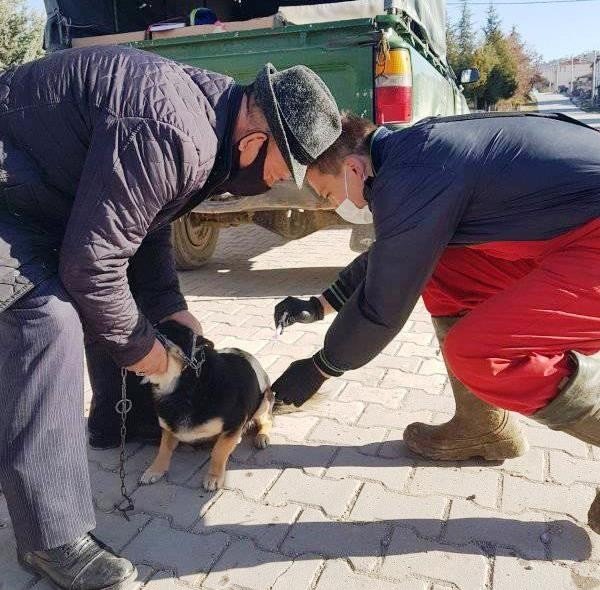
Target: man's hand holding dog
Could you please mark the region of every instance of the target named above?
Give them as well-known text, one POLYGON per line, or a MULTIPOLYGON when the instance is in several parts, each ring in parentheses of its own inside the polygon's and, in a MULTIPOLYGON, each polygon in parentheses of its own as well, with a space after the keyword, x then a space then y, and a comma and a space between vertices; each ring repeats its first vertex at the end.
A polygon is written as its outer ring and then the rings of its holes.
POLYGON ((149 353, 136 363, 127 367, 128 370, 134 372, 138 375, 145 375, 162 374, 167 370, 168 360, 167 351, 159 340, 155 339, 154 343, 149 353))

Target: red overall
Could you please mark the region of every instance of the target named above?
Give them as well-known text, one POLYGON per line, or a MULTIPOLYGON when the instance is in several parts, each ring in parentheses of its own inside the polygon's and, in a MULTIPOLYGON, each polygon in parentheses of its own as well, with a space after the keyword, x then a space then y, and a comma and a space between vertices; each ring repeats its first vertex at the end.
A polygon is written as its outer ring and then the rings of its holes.
POLYGON ((600 218, 553 239, 544 241, 497 242, 465 247, 448 247, 442 256, 423 294, 426 307, 433 317, 465 315, 448 334, 444 349, 447 361, 458 379, 482 399, 493 405, 529 415, 547 405, 557 395, 560 382, 572 372, 566 353, 572 350, 585 354, 600 352, 600 218))

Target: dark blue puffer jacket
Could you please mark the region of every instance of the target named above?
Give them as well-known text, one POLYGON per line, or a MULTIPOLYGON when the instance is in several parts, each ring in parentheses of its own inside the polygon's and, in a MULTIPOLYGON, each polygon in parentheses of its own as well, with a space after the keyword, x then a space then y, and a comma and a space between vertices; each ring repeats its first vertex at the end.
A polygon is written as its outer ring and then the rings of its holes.
POLYGON ((371 152, 376 175, 372 181, 371 208, 373 212, 376 240, 370 250, 351 263, 324 295, 339 313, 326 335, 324 348, 317 357, 322 368, 332 374, 362 366, 374 358, 403 327, 445 247, 501 241, 542 240, 553 238, 600 216, 600 132, 573 121, 561 120, 561 115, 514 115, 508 116, 477 116, 428 119, 408 129, 394 132, 381 128, 372 139, 371 152))

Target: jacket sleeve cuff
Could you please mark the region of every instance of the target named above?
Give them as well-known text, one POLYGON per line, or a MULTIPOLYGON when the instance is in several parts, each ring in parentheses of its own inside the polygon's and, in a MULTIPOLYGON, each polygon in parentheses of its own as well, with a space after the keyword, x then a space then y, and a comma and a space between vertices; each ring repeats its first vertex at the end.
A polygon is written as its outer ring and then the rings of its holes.
POLYGON ((332 306, 335 311, 340 311, 346 302, 348 298, 344 284, 339 280, 337 280, 326 290, 322 294, 326 301, 332 306))
POLYGON ((336 367, 329 362, 324 355, 323 349, 321 350, 313 356, 313 360, 318 368, 325 374, 331 377, 339 377, 343 375, 344 371, 336 367))

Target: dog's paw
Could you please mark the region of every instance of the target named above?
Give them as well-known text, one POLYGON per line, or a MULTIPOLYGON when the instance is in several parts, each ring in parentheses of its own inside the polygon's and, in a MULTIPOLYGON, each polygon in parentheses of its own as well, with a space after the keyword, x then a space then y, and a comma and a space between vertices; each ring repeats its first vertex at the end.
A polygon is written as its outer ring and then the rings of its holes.
POLYGON ((143 485, 149 485, 153 484, 157 482, 165 476, 166 472, 164 471, 155 471, 150 467, 143 473, 138 482, 143 485))
POLYGON ((270 440, 268 435, 266 434, 258 434, 255 436, 254 443, 255 447, 259 449, 266 449, 269 444, 270 440))
POLYGON ((224 474, 218 475, 207 473, 203 481, 203 488, 207 491, 212 492, 217 490, 223 487, 225 478, 224 474))

